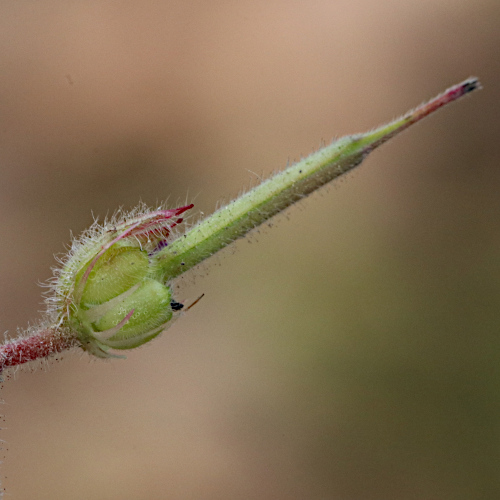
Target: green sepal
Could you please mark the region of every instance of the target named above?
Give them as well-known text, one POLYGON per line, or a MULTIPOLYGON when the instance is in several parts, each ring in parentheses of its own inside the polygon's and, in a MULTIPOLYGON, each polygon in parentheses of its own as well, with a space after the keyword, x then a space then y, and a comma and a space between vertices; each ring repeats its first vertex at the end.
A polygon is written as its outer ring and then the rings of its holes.
MULTIPOLYGON (((154 280, 146 278, 132 294, 128 294, 125 298, 113 307, 92 324, 96 337, 101 344, 120 349, 129 349, 138 347, 157 335, 160 331, 155 331, 171 319, 173 314, 170 306, 171 298, 171 292, 170 288, 154 280), (117 326, 132 309, 134 311, 131 317, 117 333, 108 339, 101 339, 98 332, 104 332, 117 326)), ((91 307, 89 313, 93 312, 91 307)))
MULTIPOLYGON (((81 298, 81 303, 86 306, 101 304, 123 293, 144 278, 148 274, 149 261, 147 253, 137 247, 123 246, 116 244, 107 250, 97 261, 89 274, 86 282, 83 286, 81 298)), ((89 263, 81 268, 76 277, 76 286, 78 287, 84 275, 86 269, 89 263)))

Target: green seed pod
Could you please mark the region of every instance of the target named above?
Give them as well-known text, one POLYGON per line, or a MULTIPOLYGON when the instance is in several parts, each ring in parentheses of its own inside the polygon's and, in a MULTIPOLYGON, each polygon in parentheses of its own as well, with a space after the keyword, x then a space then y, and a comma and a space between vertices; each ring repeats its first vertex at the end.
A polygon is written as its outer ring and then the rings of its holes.
POLYGON ((193 206, 189 206, 171 210, 160 210, 118 221, 103 228, 96 225, 75 243, 67 261, 59 272, 56 283, 52 309, 57 316, 58 323, 76 332, 83 348, 96 356, 104 358, 117 356, 110 353, 109 349, 125 350, 135 348, 151 340, 168 327, 174 315, 172 302, 176 313, 183 306, 172 300, 171 288, 166 283, 168 276, 160 275, 152 262, 155 253, 166 245, 171 228, 183 220, 178 216, 193 206))

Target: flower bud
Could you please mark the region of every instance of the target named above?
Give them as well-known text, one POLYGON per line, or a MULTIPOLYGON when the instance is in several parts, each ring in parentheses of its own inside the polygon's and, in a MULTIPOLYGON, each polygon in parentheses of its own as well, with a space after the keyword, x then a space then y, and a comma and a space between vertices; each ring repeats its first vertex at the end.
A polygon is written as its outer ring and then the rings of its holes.
POLYGON ((168 276, 160 276, 150 261, 156 251, 168 244, 167 240, 173 227, 183 220, 177 217, 194 205, 190 205, 171 210, 162 210, 115 221, 103 228, 95 226, 74 244, 70 257, 60 271, 55 287, 56 294, 54 312, 58 314, 59 322, 76 332, 84 349, 97 356, 105 358, 115 356, 107 351, 111 348, 123 350, 137 347, 149 341, 166 329, 174 314, 172 302, 176 313, 180 309, 179 304, 173 301, 170 287, 163 282, 168 281, 168 276))

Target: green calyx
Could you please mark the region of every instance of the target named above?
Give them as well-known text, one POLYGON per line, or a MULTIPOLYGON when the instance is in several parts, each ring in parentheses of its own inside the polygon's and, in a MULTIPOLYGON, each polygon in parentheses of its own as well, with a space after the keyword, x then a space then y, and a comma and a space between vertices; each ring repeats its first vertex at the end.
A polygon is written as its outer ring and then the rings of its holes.
POLYGON ((97 356, 109 357, 109 348, 124 350, 138 347, 155 337, 166 327, 173 315, 171 307, 171 291, 169 287, 160 282, 149 277, 149 258, 147 252, 136 246, 129 246, 124 242, 117 242, 96 259, 95 256, 76 272, 75 286, 77 302, 73 306, 70 320, 85 348, 97 356))
POLYGON ((124 350, 138 347, 152 339, 168 327, 174 315, 171 303, 177 304, 175 314, 181 307, 172 298, 171 288, 165 282, 165 276, 158 276, 151 261, 154 253, 165 244, 171 228, 183 219, 169 220, 192 206, 171 210, 161 210, 118 221, 109 229, 101 227, 76 242, 72 253, 60 273, 57 285, 58 297, 56 312, 59 318, 59 323, 65 325, 75 332, 84 349, 101 358, 117 357, 108 351, 114 349, 124 350))

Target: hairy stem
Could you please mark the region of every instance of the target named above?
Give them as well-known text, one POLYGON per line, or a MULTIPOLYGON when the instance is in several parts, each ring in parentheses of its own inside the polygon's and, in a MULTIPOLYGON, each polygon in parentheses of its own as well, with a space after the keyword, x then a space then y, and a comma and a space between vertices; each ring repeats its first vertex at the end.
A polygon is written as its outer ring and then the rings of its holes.
POLYGON ((400 118, 367 133, 344 137, 323 148, 277 174, 217 211, 196 225, 159 252, 155 257, 158 275, 168 281, 190 269, 235 240, 244 236, 251 230, 317 189, 359 165, 370 152, 394 136, 441 107, 480 87, 479 81, 473 77, 450 88, 443 93, 400 118))
POLYGON ((69 335, 67 331, 63 331, 54 327, 41 329, 32 335, 25 338, 21 338, 9 343, 0 346, 0 374, 4 368, 18 365, 41 358, 46 358, 51 355, 55 354, 80 345, 80 343, 75 336, 69 335))

